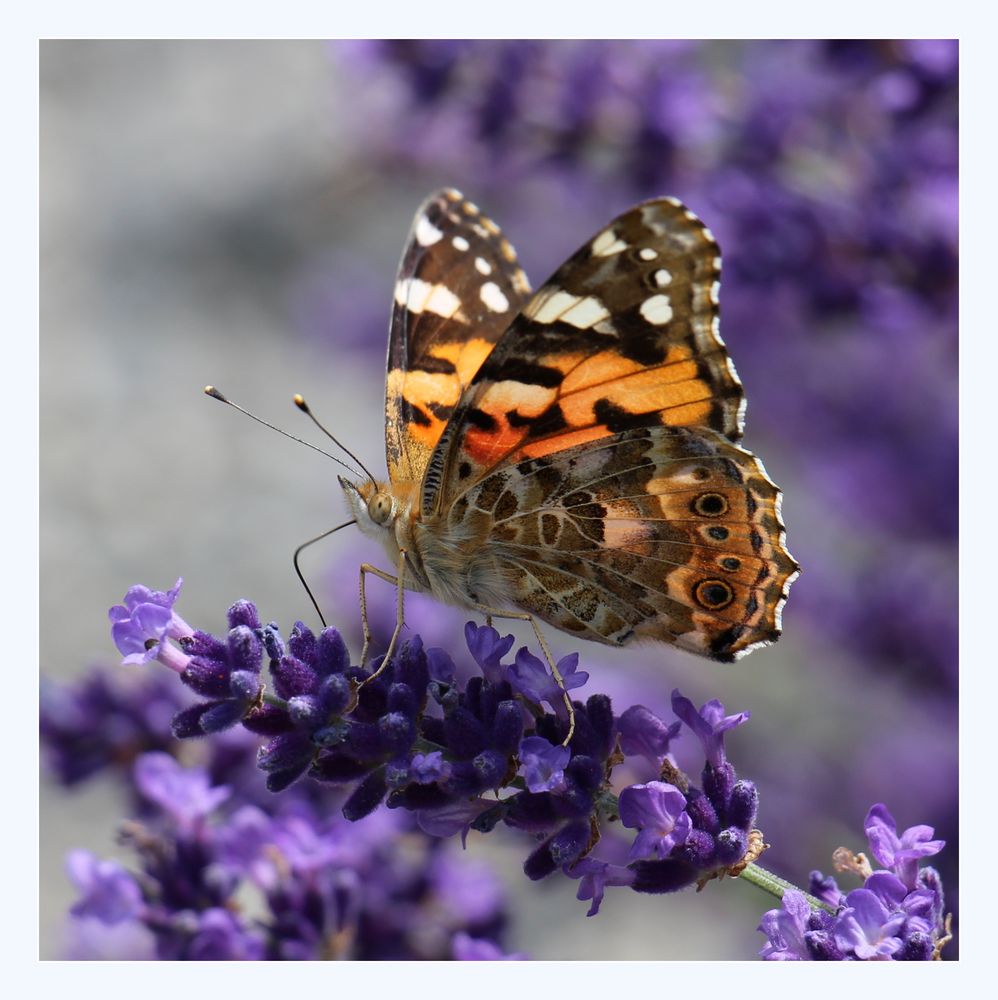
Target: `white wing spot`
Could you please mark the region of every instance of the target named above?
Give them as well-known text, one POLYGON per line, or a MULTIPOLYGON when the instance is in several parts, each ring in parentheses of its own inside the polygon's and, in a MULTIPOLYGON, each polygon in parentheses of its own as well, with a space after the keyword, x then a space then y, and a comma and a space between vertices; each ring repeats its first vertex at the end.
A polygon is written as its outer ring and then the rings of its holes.
POLYGON ((610 317, 610 312, 598 298, 590 296, 579 300, 558 317, 562 321, 570 324, 580 329, 587 329, 600 322, 610 317))
POLYGON ((426 216, 421 216, 418 221, 416 226, 415 235, 417 242, 422 246, 429 246, 434 244, 440 240, 443 236, 442 231, 432 224, 426 216))
POLYGON ((493 236, 498 235, 500 231, 499 227, 489 218, 483 216, 481 219, 482 226, 493 236))
POLYGON ((711 286, 709 294, 710 300, 712 304, 717 305, 719 304, 719 294, 720 284, 718 281, 714 281, 711 286))
POLYGON ((644 301, 640 308, 640 312, 647 322, 653 325, 664 325, 672 319, 673 313, 669 297, 664 294, 653 296, 644 301))
POLYGON ((395 291, 395 300, 413 313, 431 312, 444 318, 452 318, 459 312, 461 303, 459 298, 443 285, 426 282, 416 278, 411 278, 397 283, 395 291))
POLYGON ((481 257, 475 257, 475 266, 479 273, 484 275, 488 275, 492 273, 492 267, 486 260, 481 257))
POLYGON ((666 287, 672 282, 672 274, 667 269, 660 269, 654 272, 654 280, 657 287, 666 287))
POLYGON ((462 207, 465 213, 469 215, 478 215, 480 212, 479 207, 473 202, 469 201, 465 201, 462 207))
POLYGON ((575 305, 580 302, 580 298, 562 290, 555 290, 545 295, 539 296, 532 300, 523 311, 526 316, 540 323, 551 323, 560 318, 562 314, 575 305))
POLYGON ((480 293, 480 297, 484 304, 491 310, 498 313, 506 312, 509 308, 509 304, 508 300, 499 287, 493 282, 486 282, 481 288, 480 293))
POLYGON ((651 248, 647 247, 641 249, 639 252, 639 256, 642 260, 649 261, 655 259, 658 255, 657 251, 651 248))
POLYGON ((716 239, 713 233, 708 227, 704 226, 702 232, 706 239, 712 242, 716 243, 716 239))
POLYGON ((617 237, 613 229, 607 229, 599 234, 593 241, 590 248, 593 255, 598 257, 609 256, 619 253, 627 249, 629 244, 617 237))
POLYGON ((695 213, 688 209, 684 209, 684 214, 685 218, 692 222, 700 223, 701 220, 699 218, 695 213))
POLYGON ((669 196, 664 199, 666 202, 675 207, 683 207, 682 202, 677 198, 673 196, 669 196))
POLYGON ((470 246, 469 242, 462 236, 455 236, 452 240, 453 246, 460 251, 467 251, 470 246))

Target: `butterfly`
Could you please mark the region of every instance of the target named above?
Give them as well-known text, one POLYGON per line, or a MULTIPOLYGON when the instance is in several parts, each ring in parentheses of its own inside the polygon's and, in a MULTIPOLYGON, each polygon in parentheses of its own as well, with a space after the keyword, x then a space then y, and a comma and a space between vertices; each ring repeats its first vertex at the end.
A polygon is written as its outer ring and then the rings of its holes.
POLYGON ((779 638, 783 603, 800 568, 786 549, 779 491, 755 456, 740 447, 745 406, 744 391, 718 332, 720 251, 709 229, 676 198, 660 198, 634 206, 594 235, 533 294, 515 252, 496 224, 456 190, 444 189, 428 197, 415 216, 395 282, 386 385, 387 482, 339 479, 358 526, 383 544, 397 572, 393 575, 366 564, 360 572, 366 646, 365 572, 398 584, 399 616, 390 651, 402 626, 402 596, 405 588, 494 617, 529 619, 552 666, 537 620, 571 635, 617 646, 654 639, 715 660, 730 661, 779 638))

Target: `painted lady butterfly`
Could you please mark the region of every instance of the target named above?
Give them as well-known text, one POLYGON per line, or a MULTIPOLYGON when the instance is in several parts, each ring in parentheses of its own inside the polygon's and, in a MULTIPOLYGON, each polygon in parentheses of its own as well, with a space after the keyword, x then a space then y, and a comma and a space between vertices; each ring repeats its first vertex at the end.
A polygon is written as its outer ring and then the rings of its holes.
POLYGON ((536 618, 576 636, 620 646, 639 639, 656 639, 713 659, 730 661, 779 637, 781 608, 799 568, 785 547, 779 492, 755 456, 739 447, 745 403, 742 387, 718 332, 719 249, 710 231, 675 198, 651 200, 624 213, 584 245, 533 295, 513 249, 495 224, 455 190, 442 190, 425 201, 416 216, 398 272, 389 345, 386 402, 387 483, 340 480, 359 527, 382 542, 397 568, 395 577, 366 564, 361 571, 362 610, 366 571, 399 584, 399 620, 390 650, 399 636, 405 587, 491 616, 530 620, 550 661, 536 618))

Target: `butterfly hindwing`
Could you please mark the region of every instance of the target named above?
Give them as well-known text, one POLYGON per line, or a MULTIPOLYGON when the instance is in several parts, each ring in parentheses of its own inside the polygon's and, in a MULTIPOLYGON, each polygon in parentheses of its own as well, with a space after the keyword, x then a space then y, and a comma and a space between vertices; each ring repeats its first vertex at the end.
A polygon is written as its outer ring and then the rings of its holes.
POLYGON ((395 289, 389 347, 386 395, 386 448, 391 482, 421 481, 431 453, 462 393, 531 291, 525 275, 516 262, 516 253, 495 224, 455 190, 446 188, 430 196, 416 213, 399 268, 395 289))
POLYGON ((605 438, 496 470, 463 494, 447 513, 447 532, 455 538, 470 530, 485 536, 495 571, 503 575, 517 604, 556 627, 584 638, 620 645, 635 639, 657 639, 715 659, 730 660, 779 636, 781 607, 798 567, 784 547, 778 491, 755 458, 714 431, 656 426, 622 431, 605 438))
POLYGON ((719 249, 708 229, 676 199, 660 199, 635 206, 587 242, 527 302, 472 379, 432 455, 422 490, 422 510, 438 510, 491 469, 526 458, 541 457, 632 428, 659 425, 710 428, 734 442, 740 439, 745 396, 718 332, 719 249))

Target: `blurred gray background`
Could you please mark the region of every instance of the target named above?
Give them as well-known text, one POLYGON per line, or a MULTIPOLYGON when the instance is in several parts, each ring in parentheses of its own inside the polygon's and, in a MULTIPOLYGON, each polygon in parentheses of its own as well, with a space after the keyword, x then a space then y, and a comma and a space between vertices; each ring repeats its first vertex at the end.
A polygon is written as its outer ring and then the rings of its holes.
MULTIPOLYGON (((336 466, 205 398, 200 388, 212 382, 261 416, 317 440, 289 400, 298 391, 376 472, 383 468, 383 357, 394 272, 413 210, 427 191, 450 178, 368 175, 352 160, 350 92, 326 46, 317 42, 52 42, 41 44, 41 516, 42 622, 41 668, 48 675, 70 680, 91 664, 117 662, 105 614, 133 582, 164 589, 185 576, 179 611, 191 623, 218 631, 229 602, 245 595, 285 627, 309 608, 289 565, 293 546, 343 519, 336 466), (385 289, 373 347, 357 341, 369 327, 341 277, 346 272, 385 289), (317 322, 314 313, 324 267, 341 278, 317 322), (326 323, 326 338, 301 333, 326 323)), ((753 957, 762 941, 754 929, 769 900, 748 886, 717 886, 679 899, 610 892, 599 919, 590 920, 565 879, 530 885, 520 871, 525 845, 472 836, 469 850, 495 860, 513 897, 514 924, 508 945, 540 959, 753 957)), ((112 786, 97 781, 69 794, 43 782, 41 828, 42 956, 57 956, 62 915, 73 897, 61 869, 65 850, 77 845, 111 856, 122 807, 112 786)), ((731 712, 750 705, 760 718, 776 702, 838 703, 835 719, 850 696, 819 676, 795 677, 788 665, 802 654, 789 637, 749 673, 727 674, 722 694, 731 712)), ((632 694, 665 658, 670 678, 699 702, 715 694, 694 660, 657 654, 625 657, 591 649, 582 653, 595 678, 589 690, 610 690, 622 662, 635 663, 627 678, 632 694)), ((358 552, 378 554, 342 537, 305 557, 321 593, 331 572, 354 585, 358 552)), ((858 829, 827 831, 815 864, 841 841, 856 842, 858 829)), ((560 219, 566 254, 588 235, 560 219)), ((333 621, 357 614, 345 605, 332 613, 333 621)))

